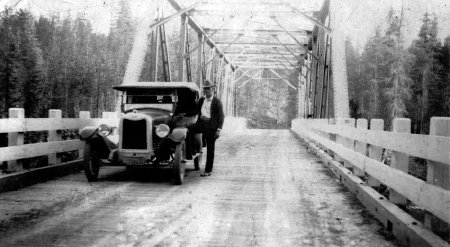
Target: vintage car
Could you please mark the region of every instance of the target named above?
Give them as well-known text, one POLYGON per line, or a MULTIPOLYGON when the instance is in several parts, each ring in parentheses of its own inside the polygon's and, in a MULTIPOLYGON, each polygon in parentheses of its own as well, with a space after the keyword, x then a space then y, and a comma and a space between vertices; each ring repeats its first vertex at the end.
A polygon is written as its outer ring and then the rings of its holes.
POLYGON ((194 165, 197 170, 202 157, 202 139, 201 134, 193 134, 190 127, 197 122, 196 107, 199 96, 199 89, 194 83, 188 82, 140 82, 132 84, 122 84, 113 88, 122 91, 121 109, 122 113, 118 127, 119 139, 116 144, 107 137, 112 132, 111 128, 105 125, 84 127, 80 132, 80 139, 85 140, 84 157, 84 170, 88 181, 95 181, 98 176, 100 165, 111 165, 126 166, 131 169, 139 167, 160 168, 169 168, 173 170, 175 184, 183 184, 186 160, 194 159, 194 165))

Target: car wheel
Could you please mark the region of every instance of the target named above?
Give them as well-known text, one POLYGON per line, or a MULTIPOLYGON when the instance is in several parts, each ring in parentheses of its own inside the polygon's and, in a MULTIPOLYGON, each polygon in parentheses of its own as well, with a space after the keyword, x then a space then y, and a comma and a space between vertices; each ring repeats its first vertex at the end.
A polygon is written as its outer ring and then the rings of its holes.
POLYGON ((91 182, 96 181, 98 177, 100 165, 100 159, 97 153, 94 149, 92 145, 88 143, 86 143, 84 149, 83 159, 84 161, 84 171, 88 181, 91 182))
POLYGON ((183 183, 185 171, 185 164, 186 163, 182 162, 183 156, 185 142, 184 141, 176 145, 173 162, 173 168, 175 184, 180 185, 183 183))

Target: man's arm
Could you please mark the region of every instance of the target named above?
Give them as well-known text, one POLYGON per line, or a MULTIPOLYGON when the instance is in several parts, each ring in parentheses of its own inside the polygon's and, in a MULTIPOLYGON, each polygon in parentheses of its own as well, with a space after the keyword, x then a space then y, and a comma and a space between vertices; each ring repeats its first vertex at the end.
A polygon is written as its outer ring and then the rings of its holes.
POLYGON ((203 97, 199 99, 196 107, 196 111, 198 112, 196 112, 200 117, 201 113, 201 109, 204 99, 203 97))
POLYGON ((218 112, 218 129, 222 129, 224 121, 224 116, 223 107, 221 102, 218 98, 217 100, 218 112))

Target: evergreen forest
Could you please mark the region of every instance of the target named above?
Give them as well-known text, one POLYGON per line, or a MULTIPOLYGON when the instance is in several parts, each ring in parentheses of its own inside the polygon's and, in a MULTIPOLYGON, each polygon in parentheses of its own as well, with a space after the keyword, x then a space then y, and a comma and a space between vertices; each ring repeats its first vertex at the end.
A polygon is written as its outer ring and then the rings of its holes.
MULTIPOLYGON (((48 117, 48 109, 61 109, 64 117, 78 117, 78 111, 91 111, 91 117, 99 117, 103 111, 114 111, 117 94, 111 87, 122 82, 137 26, 137 19, 132 16, 128 1, 121 0, 116 15, 113 19, 109 34, 94 33, 91 23, 80 13, 75 16, 65 13, 56 13, 51 16, 34 16, 26 10, 13 11, 6 9, 0 12, 0 89, 0 118, 8 118, 8 108, 24 108, 26 117, 48 117)), ((286 128, 295 116, 297 92, 281 81, 264 82, 252 80, 239 90, 237 112, 241 116, 248 116, 250 127, 259 128, 286 128)), ((172 80, 178 80, 178 59, 180 55, 179 28, 179 21, 175 20, 169 23, 169 32, 166 31, 171 68, 172 80)), ((153 54, 149 47, 140 80, 147 81, 154 77, 150 68, 153 54)), ((192 47, 197 46, 197 34, 190 28, 189 41, 192 47)), ((295 83, 299 73, 286 74, 279 72, 295 83)), ((163 69, 160 61, 157 78, 164 81, 163 69)), ((198 60, 196 51, 191 56, 191 64, 195 66, 198 60)), ((196 73, 192 73, 193 81, 197 80, 196 73)), ((205 46, 205 54, 209 53, 209 47, 205 46)), ((267 70, 262 74, 268 74, 267 70)))
POLYGON ((129 53, 132 45, 135 28, 135 24, 126 2, 122 0, 118 16, 112 25, 109 35, 94 33, 90 22, 83 18, 81 12, 77 17, 72 17, 68 14, 63 18, 58 15, 36 17, 26 10, 11 11, 6 9, 0 13, 0 77, 0 114, 2 118, 7 117, 8 109, 14 107, 24 108, 26 117, 46 117, 48 109, 61 109, 64 117, 78 117, 79 110, 90 111, 92 117, 101 116, 101 112, 114 110, 115 94, 111 87, 121 83, 129 53))
MULTIPOLYGON (((15 107, 25 108, 26 117, 47 117, 48 109, 61 109, 64 117, 78 117, 78 111, 90 111, 92 117, 101 116, 101 111, 114 111, 116 92, 111 87, 121 83, 133 41, 136 24, 126 1, 120 1, 120 7, 108 34, 94 33, 91 23, 80 14, 74 16, 57 14, 37 17, 25 10, 12 11, 7 9, 0 12, 0 101, 0 118, 8 118, 8 109, 15 107)), ((356 50, 349 39, 346 43, 347 64, 351 117, 358 118, 384 118, 388 129, 393 118, 405 117, 412 119, 412 132, 417 133, 428 133, 431 116, 450 116, 450 35, 442 43, 438 36, 438 20, 432 13, 426 13, 423 17, 423 22, 416 39, 407 47, 404 40, 402 14, 391 10, 386 17, 387 29, 376 28, 361 52, 356 50)), ((297 92, 280 81, 251 81, 238 91, 237 114, 249 118, 249 127, 264 128, 286 128, 296 115, 297 92)), ((169 49, 173 51, 170 57, 172 74, 176 74, 179 42, 177 32, 168 33, 169 49)), ((282 75, 294 82, 298 80, 298 72, 282 75)), ((140 79, 150 78, 149 71, 145 66, 140 79)), ((190 35, 194 46, 196 35, 190 35)), ((191 63, 196 64, 195 54, 191 63)), ((263 76, 269 72, 264 70, 263 76)))
POLYGON ((432 13, 425 13, 422 20, 422 25, 417 36, 409 46, 405 45, 403 30, 403 13, 397 13, 392 9, 386 16, 387 28, 383 31, 379 26, 372 34, 361 53, 356 50, 350 40, 346 40, 346 50, 350 105, 351 117, 372 119, 377 118, 384 119, 388 129, 393 118, 410 118, 412 122, 412 133, 428 134, 430 118, 434 116, 450 116, 450 36, 448 36, 442 44, 438 37, 438 19, 432 13))

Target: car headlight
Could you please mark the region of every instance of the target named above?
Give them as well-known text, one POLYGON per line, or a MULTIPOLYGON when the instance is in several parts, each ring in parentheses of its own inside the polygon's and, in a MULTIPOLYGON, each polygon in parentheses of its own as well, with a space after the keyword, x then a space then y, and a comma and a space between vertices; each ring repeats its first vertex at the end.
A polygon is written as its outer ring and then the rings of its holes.
POLYGON ((105 124, 101 124, 98 128, 98 131, 99 135, 103 136, 107 136, 111 134, 112 130, 112 128, 105 124))
POLYGON ((168 135, 170 131, 170 129, 168 125, 164 124, 159 124, 161 125, 156 126, 155 132, 158 137, 163 138, 167 136, 168 136, 168 135))

